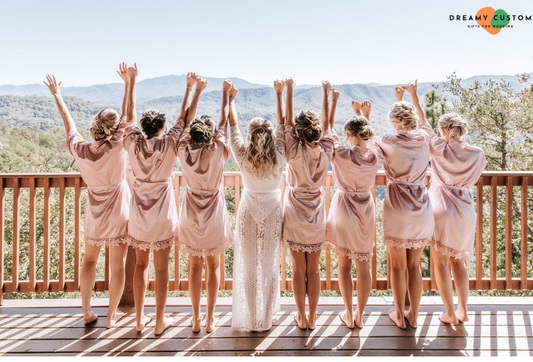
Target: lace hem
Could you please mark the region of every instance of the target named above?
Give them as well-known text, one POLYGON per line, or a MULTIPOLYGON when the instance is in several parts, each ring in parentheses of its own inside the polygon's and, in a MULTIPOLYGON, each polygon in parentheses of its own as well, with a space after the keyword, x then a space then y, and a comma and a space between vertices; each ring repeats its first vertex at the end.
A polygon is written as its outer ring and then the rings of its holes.
POLYGON ((130 244, 129 236, 130 235, 126 234, 121 236, 112 238, 85 238, 85 242, 91 244, 89 245, 98 246, 110 246, 114 247, 116 246, 120 246, 120 244, 130 244))
POLYGON ((404 248, 408 249, 412 248, 416 249, 424 247, 428 245, 434 238, 411 239, 405 239, 397 238, 389 236, 383 236, 383 244, 386 246, 391 246, 399 248, 404 248))
POLYGON ((444 246, 442 243, 436 240, 433 240, 429 243, 438 251, 444 255, 457 259, 469 261, 474 260, 473 253, 469 251, 459 251, 455 249, 444 246))
POLYGON ((167 239, 161 241, 153 242, 141 241, 134 238, 130 235, 128 235, 129 245, 133 247, 144 251, 148 250, 153 251, 163 250, 170 247, 174 244, 175 237, 173 236, 167 239))
POLYGON ((309 245, 293 242, 286 240, 286 245, 290 250, 298 252, 319 252, 326 249, 326 244, 327 243, 323 242, 316 244, 311 244, 309 245))
POLYGON ((328 250, 333 250, 336 254, 341 256, 345 256, 352 260, 358 259, 360 261, 370 261, 371 255, 372 257, 372 252, 366 253, 359 253, 346 248, 344 248, 338 247, 330 242, 326 242, 326 246, 325 249, 328 250))
POLYGON ((192 256, 199 257, 215 256, 229 249, 233 244, 233 239, 229 236, 224 243, 220 246, 212 249, 195 249, 184 244, 181 244, 181 250, 184 254, 188 254, 192 256))

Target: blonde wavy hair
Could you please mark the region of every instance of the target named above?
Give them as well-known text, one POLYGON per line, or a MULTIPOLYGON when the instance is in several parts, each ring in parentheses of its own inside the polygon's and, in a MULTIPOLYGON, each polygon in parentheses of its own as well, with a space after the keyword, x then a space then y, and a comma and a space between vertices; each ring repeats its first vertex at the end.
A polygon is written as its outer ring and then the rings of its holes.
POLYGON ((461 140, 464 135, 468 133, 467 123, 460 114, 456 113, 448 113, 443 115, 439 118, 438 125, 441 129, 447 132, 447 139, 453 138, 454 139, 461 140))
POLYGON ((388 114, 389 120, 391 121, 392 125, 395 130, 404 130, 408 131, 416 129, 418 124, 418 117, 414 105, 408 102, 404 101, 394 102, 390 108, 388 114))
POLYGON ((109 139, 114 133, 117 130, 120 123, 120 116, 115 110, 111 109, 104 109, 97 114, 92 122, 90 129, 90 133, 92 138, 96 141, 104 139, 109 139))
POLYGON ((321 122, 320 117, 317 112, 311 109, 303 110, 295 116, 295 130, 300 140, 304 139, 308 142, 318 141, 321 138, 323 130, 323 126, 321 122))
POLYGON ((364 142, 374 137, 374 131, 367 118, 363 116, 357 115, 351 118, 346 122, 344 127, 344 131, 348 136, 353 137, 360 137, 364 142))
POLYGON ((244 157, 249 162, 250 168, 249 173, 254 177, 261 179, 268 178, 272 176, 276 177, 276 166, 278 161, 276 152, 276 148, 274 138, 274 128, 271 122, 265 119, 259 117, 255 117, 251 121, 249 125, 244 157))

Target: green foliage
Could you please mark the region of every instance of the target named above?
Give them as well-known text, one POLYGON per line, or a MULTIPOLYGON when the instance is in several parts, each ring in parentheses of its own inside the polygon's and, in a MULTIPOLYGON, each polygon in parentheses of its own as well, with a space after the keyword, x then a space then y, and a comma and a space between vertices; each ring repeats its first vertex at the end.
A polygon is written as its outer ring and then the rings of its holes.
POLYGON ((439 133, 438 126, 438 120, 442 115, 450 112, 451 108, 448 104, 447 98, 442 94, 437 93, 436 89, 433 89, 423 94, 424 110, 426 120, 432 128, 437 134, 439 133))

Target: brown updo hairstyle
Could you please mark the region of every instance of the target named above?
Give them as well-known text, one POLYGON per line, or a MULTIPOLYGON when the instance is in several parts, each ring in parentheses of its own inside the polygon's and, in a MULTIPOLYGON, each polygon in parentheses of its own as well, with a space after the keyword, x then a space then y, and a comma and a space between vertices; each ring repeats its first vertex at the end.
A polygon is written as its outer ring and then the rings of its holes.
POLYGON ((119 115, 115 110, 111 109, 104 109, 97 114, 91 125, 90 130, 91 137, 96 141, 110 138, 118 128, 120 123, 120 119, 119 115))
POLYGON ((255 117, 251 121, 248 127, 247 143, 246 150, 246 158, 249 162, 251 168, 249 172, 251 175, 261 179, 267 178, 275 174, 275 172, 277 161, 276 149, 274 139, 274 128, 271 122, 263 118, 255 117))
POLYGON ((147 138, 149 139, 157 135, 160 130, 164 128, 166 122, 166 118, 164 114, 159 111, 155 109, 149 109, 142 114, 140 121, 140 125, 147 138))
POLYGON ((206 115, 204 115, 195 118, 191 123, 189 133, 191 137, 191 143, 197 145, 205 144, 210 142, 213 137, 215 133, 215 127, 211 117, 206 115))
POLYGON ((353 137, 360 137, 364 142, 374 137, 374 131, 367 118, 363 116, 357 115, 351 118, 345 123, 344 127, 344 131, 348 136, 353 137))
POLYGON ((303 110, 295 116, 295 130, 300 140, 304 139, 308 142, 318 141, 321 138, 323 130, 323 126, 321 122, 320 117, 317 112, 311 109, 303 110))
POLYGON ((461 115, 457 113, 448 113, 443 115, 439 118, 438 125, 442 130, 446 131, 449 139, 453 138, 454 139, 461 140, 462 136, 463 136, 468 132, 467 126, 467 122, 463 119, 461 115))
POLYGON ((404 130, 408 131, 415 130, 419 124, 417 124, 418 118, 414 105, 408 102, 404 101, 394 102, 390 108, 388 114, 390 120, 395 130, 404 130))

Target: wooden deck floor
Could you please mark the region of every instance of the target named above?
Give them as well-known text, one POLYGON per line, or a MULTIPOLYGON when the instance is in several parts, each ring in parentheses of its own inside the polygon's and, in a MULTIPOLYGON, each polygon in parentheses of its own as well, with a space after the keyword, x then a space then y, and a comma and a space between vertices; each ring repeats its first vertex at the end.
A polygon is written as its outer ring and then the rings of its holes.
MULTIPOLYGON (((117 328, 105 330, 106 301, 96 301, 94 309, 100 316, 97 322, 88 326, 83 325, 79 300, 50 300, 14 301, 4 300, 4 306, 0 307, 0 354, 23 355, 72 355, 142 356, 165 355, 210 356, 339 355, 386 356, 533 356, 533 298, 471 298, 470 311, 470 321, 461 326, 445 326, 439 322, 438 317, 443 310, 439 297, 423 297, 419 320, 419 328, 415 329, 409 327, 403 331, 393 325, 386 314, 392 304, 392 298, 371 298, 365 314, 365 328, 350 330, 341 323, 337 314, 343 310, 340 298, 321 298, 317 328, 313 331, 302 331, 295 324, 292 317, 297 309, 290 298, 282 299, 282 311, 275 315, 273 328, 268 332, 254 333, 232 330, 231 325, 231 298, 220 298, 216 311, 220 319, 217 330, 208 335, 204 329, 198 334, 192 333, 190 326, 191 313, 187 298, 170 298, 166 312, 175 319, 175 325, 158 338, 153 336, 153 321, 141 334, 135 332, 133 311, 120 321, 117 328)), ((153 300, 148 299, 146 313, 154 313, 153 300)))

